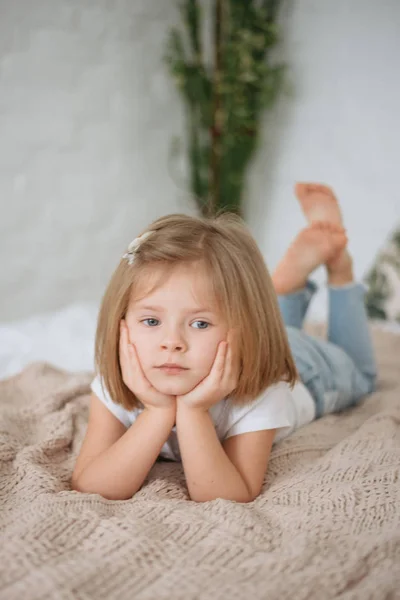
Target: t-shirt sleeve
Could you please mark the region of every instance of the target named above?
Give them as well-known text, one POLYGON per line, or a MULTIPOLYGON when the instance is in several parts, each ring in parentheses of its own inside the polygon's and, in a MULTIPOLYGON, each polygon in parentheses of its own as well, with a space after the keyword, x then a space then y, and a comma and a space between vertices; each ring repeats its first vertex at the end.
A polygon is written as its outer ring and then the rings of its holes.
POLYGON ((244 433, 259 431, 267 429, 280 429, 280 437, 286 436, 294 429, 295 421, 294 406, 291 397, 290 391, 287 385, 284 383, 272 387, 267 390, 249 406, 243 407, 234 407, 232 414, 232 419, 234 422, 230 425, 224 438, 226 439, 232 436, 244 433))
POLYGON ((125 427, 129 428, 132 423, 135 419, 136 415, 136 410, 130 411, 126 410, 124 407, 114 402, 110 396, 104 384, 102 386, 102 382, 99 376, 96 376, 91 385, 91 390, 100 400, 112 413, 117 418, 122 422, 125 427))

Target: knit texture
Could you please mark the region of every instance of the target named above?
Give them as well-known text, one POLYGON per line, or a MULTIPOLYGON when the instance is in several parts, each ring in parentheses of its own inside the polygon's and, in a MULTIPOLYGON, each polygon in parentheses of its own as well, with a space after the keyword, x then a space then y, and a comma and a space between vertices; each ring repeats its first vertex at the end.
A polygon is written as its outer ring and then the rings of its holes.
POLYGON ((93 373, 71 374, 44 363, 33 363, 19 374, 0 383, 0 600, 175 599, 233 600, 256 599, 324 600, 332 598, 369 600, 400 598, 400 335, 373 330, 380 372, 379 391, 342 413, 324 417, 300 429, 273 447, 262 494, 252 503, 242 504, 220 499, 203 504, 189 501, 181 463, 157 462, 141 490, 129 501, 110 501, 96 494, 83 494, 70 490, 70 478, 85 432, 88 415, 89 387, 93 373))

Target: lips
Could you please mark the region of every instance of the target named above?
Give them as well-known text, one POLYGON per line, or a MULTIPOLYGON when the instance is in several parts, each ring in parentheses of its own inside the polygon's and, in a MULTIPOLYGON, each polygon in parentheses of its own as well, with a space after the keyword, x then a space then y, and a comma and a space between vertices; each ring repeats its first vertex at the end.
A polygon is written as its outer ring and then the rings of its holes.
POLYGON ((162 371, 165 374, 171 375, 175 375, 183 373, 187 369, 181 366, 174 363, 165 363, 165 364, 158 367, 158 370, 162 371))
POLYGON ((161 365, 157 368, 169 368, 173 369, 173 368, 177 369, 186 370, 186 368, 176 363, 165 363, 161 365))

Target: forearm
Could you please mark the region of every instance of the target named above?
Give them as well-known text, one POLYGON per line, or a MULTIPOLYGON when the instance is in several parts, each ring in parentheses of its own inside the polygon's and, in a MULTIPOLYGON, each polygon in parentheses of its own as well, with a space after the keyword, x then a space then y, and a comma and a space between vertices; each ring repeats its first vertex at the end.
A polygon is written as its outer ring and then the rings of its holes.
POLYGON ((246 484, 238 471, 225 452, 219 440, 211 417, 207 411, 189 408, 183 403, 178 403, 176 418, 176 426, 182 461, 189 493, 192 500, 200 502, 221 498, 241 502, 248 502, 251 498, 246 484))
POLYGON ((109 448, 93 460, 79 475, 77 479, 73 484, 73 488, 80 492, 97 493, 108 499, 122 500, 130 498, 139 490, 151 468, 155 462, 163 445, 169 436, 175 420, 175 411, 159 409, 149 410, 145 409, 138 417, 130 428, 109 448))

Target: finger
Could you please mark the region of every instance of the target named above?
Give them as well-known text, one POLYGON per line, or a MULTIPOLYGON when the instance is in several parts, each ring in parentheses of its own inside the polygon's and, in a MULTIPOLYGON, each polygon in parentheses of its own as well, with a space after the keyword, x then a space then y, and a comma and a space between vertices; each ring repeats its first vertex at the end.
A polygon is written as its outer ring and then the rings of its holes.
POLYGON ((126 322, 123 318, 120 323, 120 331, 122 335, 123 333, 124 339, 125 341, 126 339, 126 343, 130 343, 129 330, 126 322))
POLYGON ((230 387, 233 383, 235 387, 238 375, 238 366, 237 339, 237 332, 231 330, 228 334, 228 345, 226 357, 224 376, 224 383, 230 387))
POLYGON ((125 329, 121 330, 120 347, 120 364, 123 380, 126 385, 131 389, 134 381, 135 383, 139 379, 135 362, 129 342, 127 340, 127 334, 125 329))
POLYGON ((130 368, 134 367, 132 359, 132 346, 129 341, 128 334, 128 330, 126 324, 122 324, 121 337, 120 341, 121 341, 122 354, 126 367, 130 367, 130 368))
POLYGON ((134 344, 130 343, 129 348, 130 363, 132 370, 133 376, 135 380, 135 385, 139 393, 142 391, 146 391, 152 387, 144 372, 138 356, 136 348, 134 344))
POLYGON ((119 361, 122 378, 125 384, 129 387, 130 371, 128 351, 125 345, 123 340, 123 336, 121 334, 120 342, 119 361))
POLYGON ((220 342, 213 365, 211 369, 210 374, 212 377, 221 378, 224 372, 225 366, 226 357, 227 349, 227 343, 227 341, 220 342))
POLYGON ((128 340, 127 345, 127 346, 129 361, 131 367, 135 372, 140 373, 141 369, 139 362, 135 345, 131 343, 128 340))
POLYGON ((131 343, 129 335, 129 330, 125 320, 121 320, 121 333, 122 341, 125 351, 127 358, 130 362, 136 362, 137 360, 136 352, 134 350, 134 345, 131 343))
POLYGON ((120 354, 120 358, 125 360, 126 361, 128 357, 127 346, 127 342, 126 329, 123 321, 121 321, 120 324, 120 337, 119 344, 120 354))
POLYGON ((123 320, 124 329, 126 334, 126 337, 128 344, 132 343, 132 342, 128 325, 127 324, 126 320, 123 320))
POLYGON ((223 383, 228 383, 231 378, 234 370, 233 367, 233 354, 232 345, 229 343, 227 343, 227 349, 226 353, 225 366, 223 374, 223 383))
POLYGON ((129 340, 128 333, 128 329, 125 320, 121 320, 120 325, 120 350, 124 359, 126 366, 134 367, 134 360, 132 360, 132 345, 129 340))
POLYGON ((233 358, 234 354, 235 340, 235 331, 231 329, 231 330, 228 331, 227 338, 227 359, 231 362, 233 358))

